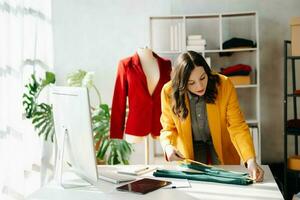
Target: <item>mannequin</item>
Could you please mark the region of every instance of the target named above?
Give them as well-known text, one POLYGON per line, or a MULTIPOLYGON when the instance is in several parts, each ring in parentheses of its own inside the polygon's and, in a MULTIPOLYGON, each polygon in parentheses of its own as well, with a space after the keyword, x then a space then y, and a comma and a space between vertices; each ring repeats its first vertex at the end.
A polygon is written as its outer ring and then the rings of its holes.
POLYGON ((143 48, 139 48, 137 51, 141 64, 147 80, 148 90, 149 90, 149 94, 152 95, 155 88, 158 82, 160 77, 160 73, 158 64, 156 59, 153 55, 153 53, 151 49, 147 47, 143 48))
MULTIPOLYGON (((161 100, 160 95, 163 85, 170 80, 171 66, 170 60, 161 57, 154 53, 151 49, 146 47, 137 49, 137 52, 132 56, 123 59, 119 62, 113 98, 112 105, 110 129, 110 138, 123 139, 131 143, 136 143, 145 140, 146 144, 145 147, 147 155, 148 154, 149 146, 149 134, 155 139, 160 136, 160 131, 162 128, 160 121, 161 109, 161 100)), ((146 155, 145 160, 148 165, 148 156, 146 155)))
MULTIPOLYGON (((160 73, 158 64, 156 59, 153 55, 152 49, 151 49, 147 47, 143 48, 138 48, 137 53, 144 73, 146 77, 148 89, 150 96, 152 96, 154 90, 157 85, 158 82, 160 77, 160 73)), ((136 136, 128 134, 125 133, 125 140, 130 143, 136 143, 140 142, 144 139, 143 137, 136 136)), ((153 137, 154 140, 157 137, 153 137)), ((145 138, 147 141, 148 138, 145 138)))
MULTIPOLYGON (((153 55, 152 49, 146 47, 144 48, 138 48, 137 53, 138 56, 143 70, 146 77, 148 89, 150 96, 152 96, 154 89, 155 89, 160 78, 160 73, 158 64, 156 59, 153 55)), ((141 137, 128 134, 125 133, 125 140, 130 143, 136 143, 141 142, 144 138, 145 144, 145 164, 149 164, 149 136, 141 137)), ((155 139, 158 138, 152 136, 154 140, 155 139)))

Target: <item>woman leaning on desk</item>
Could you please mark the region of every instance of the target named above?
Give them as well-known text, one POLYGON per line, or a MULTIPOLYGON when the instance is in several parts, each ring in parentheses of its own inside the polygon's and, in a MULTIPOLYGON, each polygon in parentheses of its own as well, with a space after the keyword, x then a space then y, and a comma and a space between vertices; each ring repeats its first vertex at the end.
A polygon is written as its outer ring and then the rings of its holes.
POLYGON ((227 77, 212 71, 202 56, 194 51, 189 51, 180 55, 173 70, 171 81, 165 84, 162 90, 161 96, 162 102, 162 110, 161 123, 163 127, 160 138, 167 161, 177 161, 187 159, 191 159, 208 164, 219 165, 229 164, 233 165, 240 164, 240 159, 245 163, 249 172, 251 177, 258 181, 263 181, 264 170, 256 163, 254 146, 250 134, 248 126, 245 121, 239 106, 237 94, 233 85, 227 77))

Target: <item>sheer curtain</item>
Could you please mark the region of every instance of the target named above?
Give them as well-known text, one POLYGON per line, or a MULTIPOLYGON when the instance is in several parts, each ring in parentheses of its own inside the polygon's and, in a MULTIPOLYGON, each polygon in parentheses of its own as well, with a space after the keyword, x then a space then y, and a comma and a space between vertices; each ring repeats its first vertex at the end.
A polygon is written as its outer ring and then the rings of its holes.
POLYGON ((30 121, 25 119, 23 115, 22 96, 25 89, 24 84, 28 82, 30 74, 34 72, 42 76, 45 70, 50 70, 53 65, 53 58, 51 12, 51 0, 0 0, 0 164, 0 199, 24 199, 24 196, 40 185, 39 175, 43 142, 34 131, 30 121), (38 174, 36 179, 33 178, 34 174, 38 174))

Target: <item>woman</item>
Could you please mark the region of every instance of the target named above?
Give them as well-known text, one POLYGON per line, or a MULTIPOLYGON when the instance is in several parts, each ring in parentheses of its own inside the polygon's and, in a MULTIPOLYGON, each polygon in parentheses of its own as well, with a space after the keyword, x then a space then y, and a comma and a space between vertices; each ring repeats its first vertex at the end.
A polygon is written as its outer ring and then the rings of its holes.
POLYGON ((161 95, 162 101, 162 111, 161 122, 163 127, 160 138, 167 161, 175 161, 187 159, 191 159, 210 164, 240 164, 240 159, 245 163, 252 178, 259 182, 263 180, 264 172, 256 162, 254 148, 248 127, 240 110, 237 95, 234 86, 227 77, 217 73, 212 72, 205 60, 200 54, 191 51, 182 54, 178 57, 176 65, 172 73, 171 81, 164 85, 161 95))

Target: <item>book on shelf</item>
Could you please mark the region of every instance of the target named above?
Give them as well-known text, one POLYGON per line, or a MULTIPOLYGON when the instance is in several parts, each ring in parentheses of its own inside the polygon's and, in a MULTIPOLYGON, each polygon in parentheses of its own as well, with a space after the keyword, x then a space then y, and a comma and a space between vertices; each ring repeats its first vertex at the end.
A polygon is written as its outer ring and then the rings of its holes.
POLYGON ((195 52, 204 51, 205 50, 205 46, 196 45, 198 46, 191 45, 189 45, 186 47, 188 51, 197 51, 195 52))
POLYGON ((202 39, 202 35, 188 35, 188 40, 201 40, 202 39))
POLYGON ((176 24, 170 26, 170 50, 173 51, 178 51, 182 50, 183 45, 184 33, 184 27, 183 23, 180 22, 176 24))
POLYGON ((189 45, 194 46, 205 46, 206 44, 206 40, 205 39, 195 40, 190 40, 188 39, 187 43, 188 47, 189 45))

